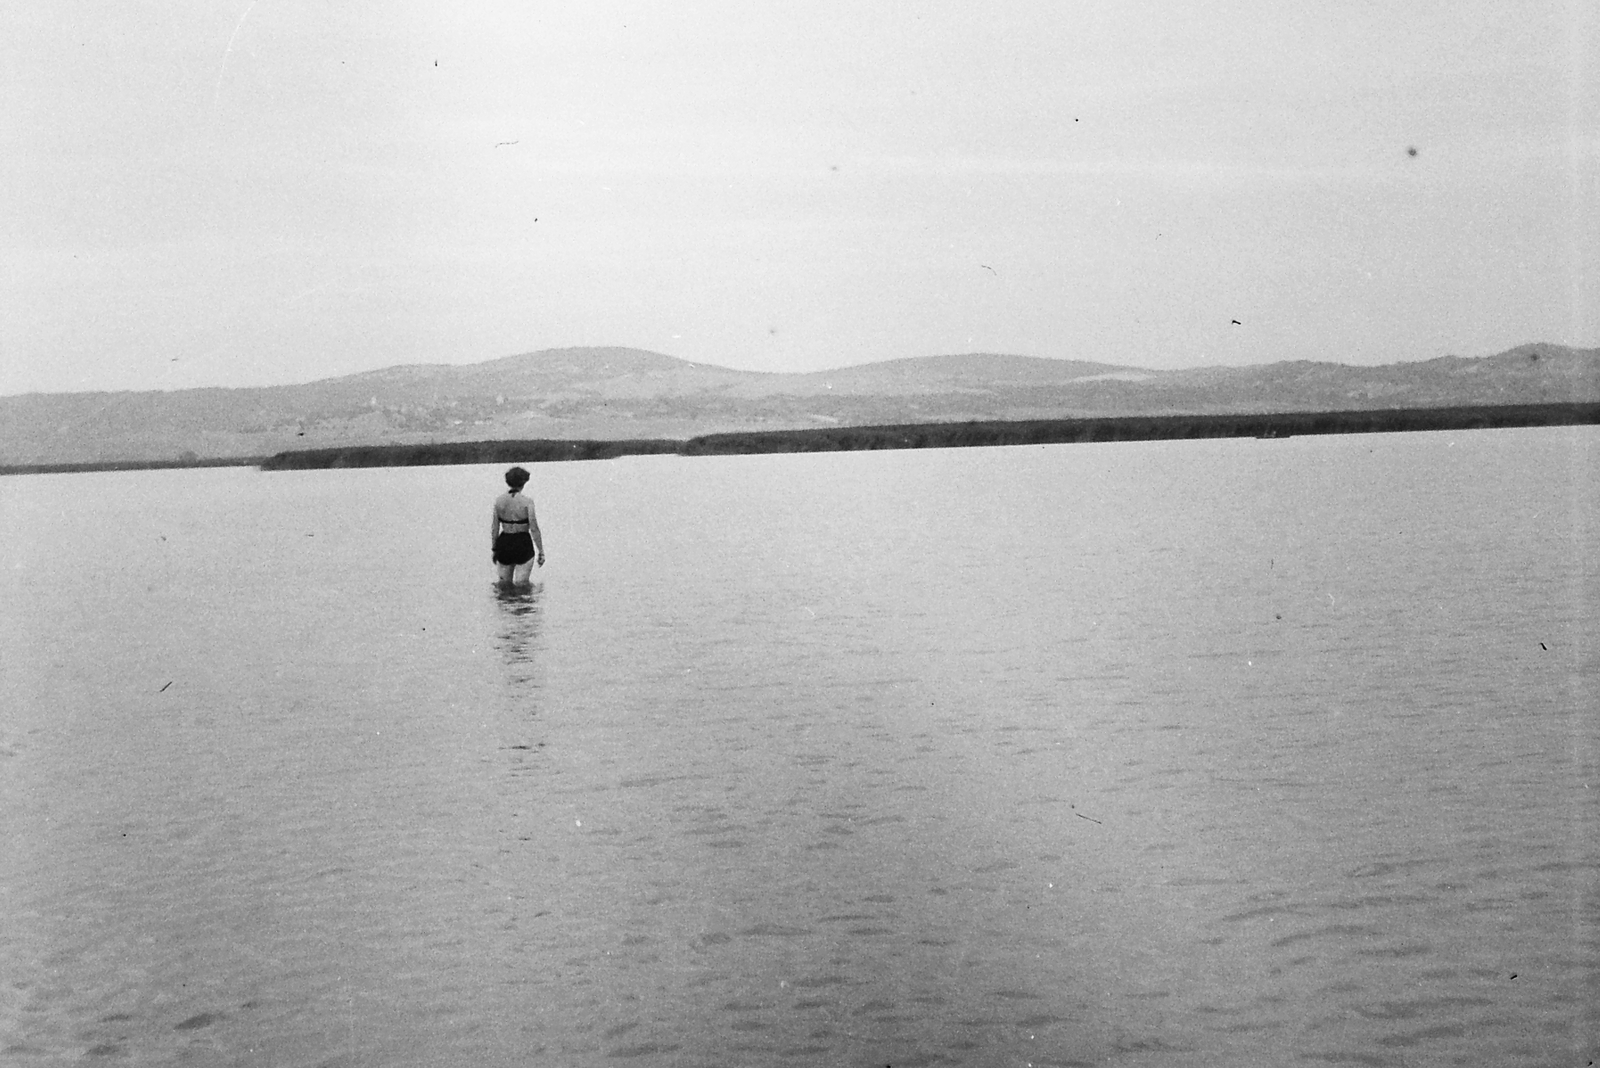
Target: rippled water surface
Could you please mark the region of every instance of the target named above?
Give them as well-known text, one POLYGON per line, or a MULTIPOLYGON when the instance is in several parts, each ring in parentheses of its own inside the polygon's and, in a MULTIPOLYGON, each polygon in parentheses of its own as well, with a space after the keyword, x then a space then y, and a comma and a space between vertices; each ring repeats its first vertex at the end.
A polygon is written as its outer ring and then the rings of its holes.
POLYGON ((1600 768, 1595 627, 1600 594, 1599 434, 1590 429, 708 459, 657 457, 533 469, 550 561, 535 589, 507 596, 492 589, 487 526, 497 467, 281 473, 221 469, 0 479, 0 1064, 477 1065, 1583 1065, 1600 1053, 1600 768))

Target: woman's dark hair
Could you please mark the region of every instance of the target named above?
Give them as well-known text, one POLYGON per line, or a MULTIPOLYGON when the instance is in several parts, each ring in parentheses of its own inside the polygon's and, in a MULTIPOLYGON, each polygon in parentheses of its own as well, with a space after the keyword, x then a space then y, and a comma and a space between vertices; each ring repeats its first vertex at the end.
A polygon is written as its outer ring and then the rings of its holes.
POLYGON ((505 473, 505 481, 512 489, 519 489, 529 481, 530 475, 528 471, 519 466, 514 466, 505 473))

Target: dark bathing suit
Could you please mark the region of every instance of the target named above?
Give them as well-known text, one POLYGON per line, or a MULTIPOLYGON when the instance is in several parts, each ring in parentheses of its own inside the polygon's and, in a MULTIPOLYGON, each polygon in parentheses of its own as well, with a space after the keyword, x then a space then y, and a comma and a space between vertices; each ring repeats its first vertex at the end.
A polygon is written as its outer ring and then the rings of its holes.
MULTIPOLYGON (((535 550, 529 530, 511 531, 502 529, 496 538, 493 550, 493 558, 497 564, 515 566, 525 563, 534 558, 535 550)), ((520 525, 526 528, 529 524, 527 519, 511 520, 500 517, 502 528, 508 525, 520 525)))

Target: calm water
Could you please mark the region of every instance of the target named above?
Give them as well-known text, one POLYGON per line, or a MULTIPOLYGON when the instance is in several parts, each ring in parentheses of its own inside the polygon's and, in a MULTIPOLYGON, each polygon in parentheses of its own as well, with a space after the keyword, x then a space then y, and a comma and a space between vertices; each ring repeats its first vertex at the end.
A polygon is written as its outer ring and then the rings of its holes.
POLYGON ((494 591, 486 528, 498 467, 267 474, 229 469, 0 479, 0 1063, 319 1065, 1582 1065, 1600 1056, 1600 660, 1594 635, 1600 596, 1599 432, 1581 429, 714 459, 644 458, 533 469, 550 562, 531 593, 494 591))

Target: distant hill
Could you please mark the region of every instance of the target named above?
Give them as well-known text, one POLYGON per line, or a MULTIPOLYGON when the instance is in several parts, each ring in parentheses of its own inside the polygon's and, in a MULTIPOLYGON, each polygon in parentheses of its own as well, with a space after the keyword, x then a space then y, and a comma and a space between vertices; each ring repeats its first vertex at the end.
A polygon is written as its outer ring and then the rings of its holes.
POLYGON ((293 386, 153 392, 33 394, 0 398, 0 465, 262 456, 293 448, 546 438, 683 438, 722 432, 953 421, 1323 411, 1600 401, 1600 352, 1536 343, 1484 358, 1453 357, 1372 367, 1308 362, 1159 371, 1114 364, 996 354, 945 355, 895 360, 802 375, 740 371, 628 348, 565 348, 506 357, 470 365, 405 365, 293 386))

